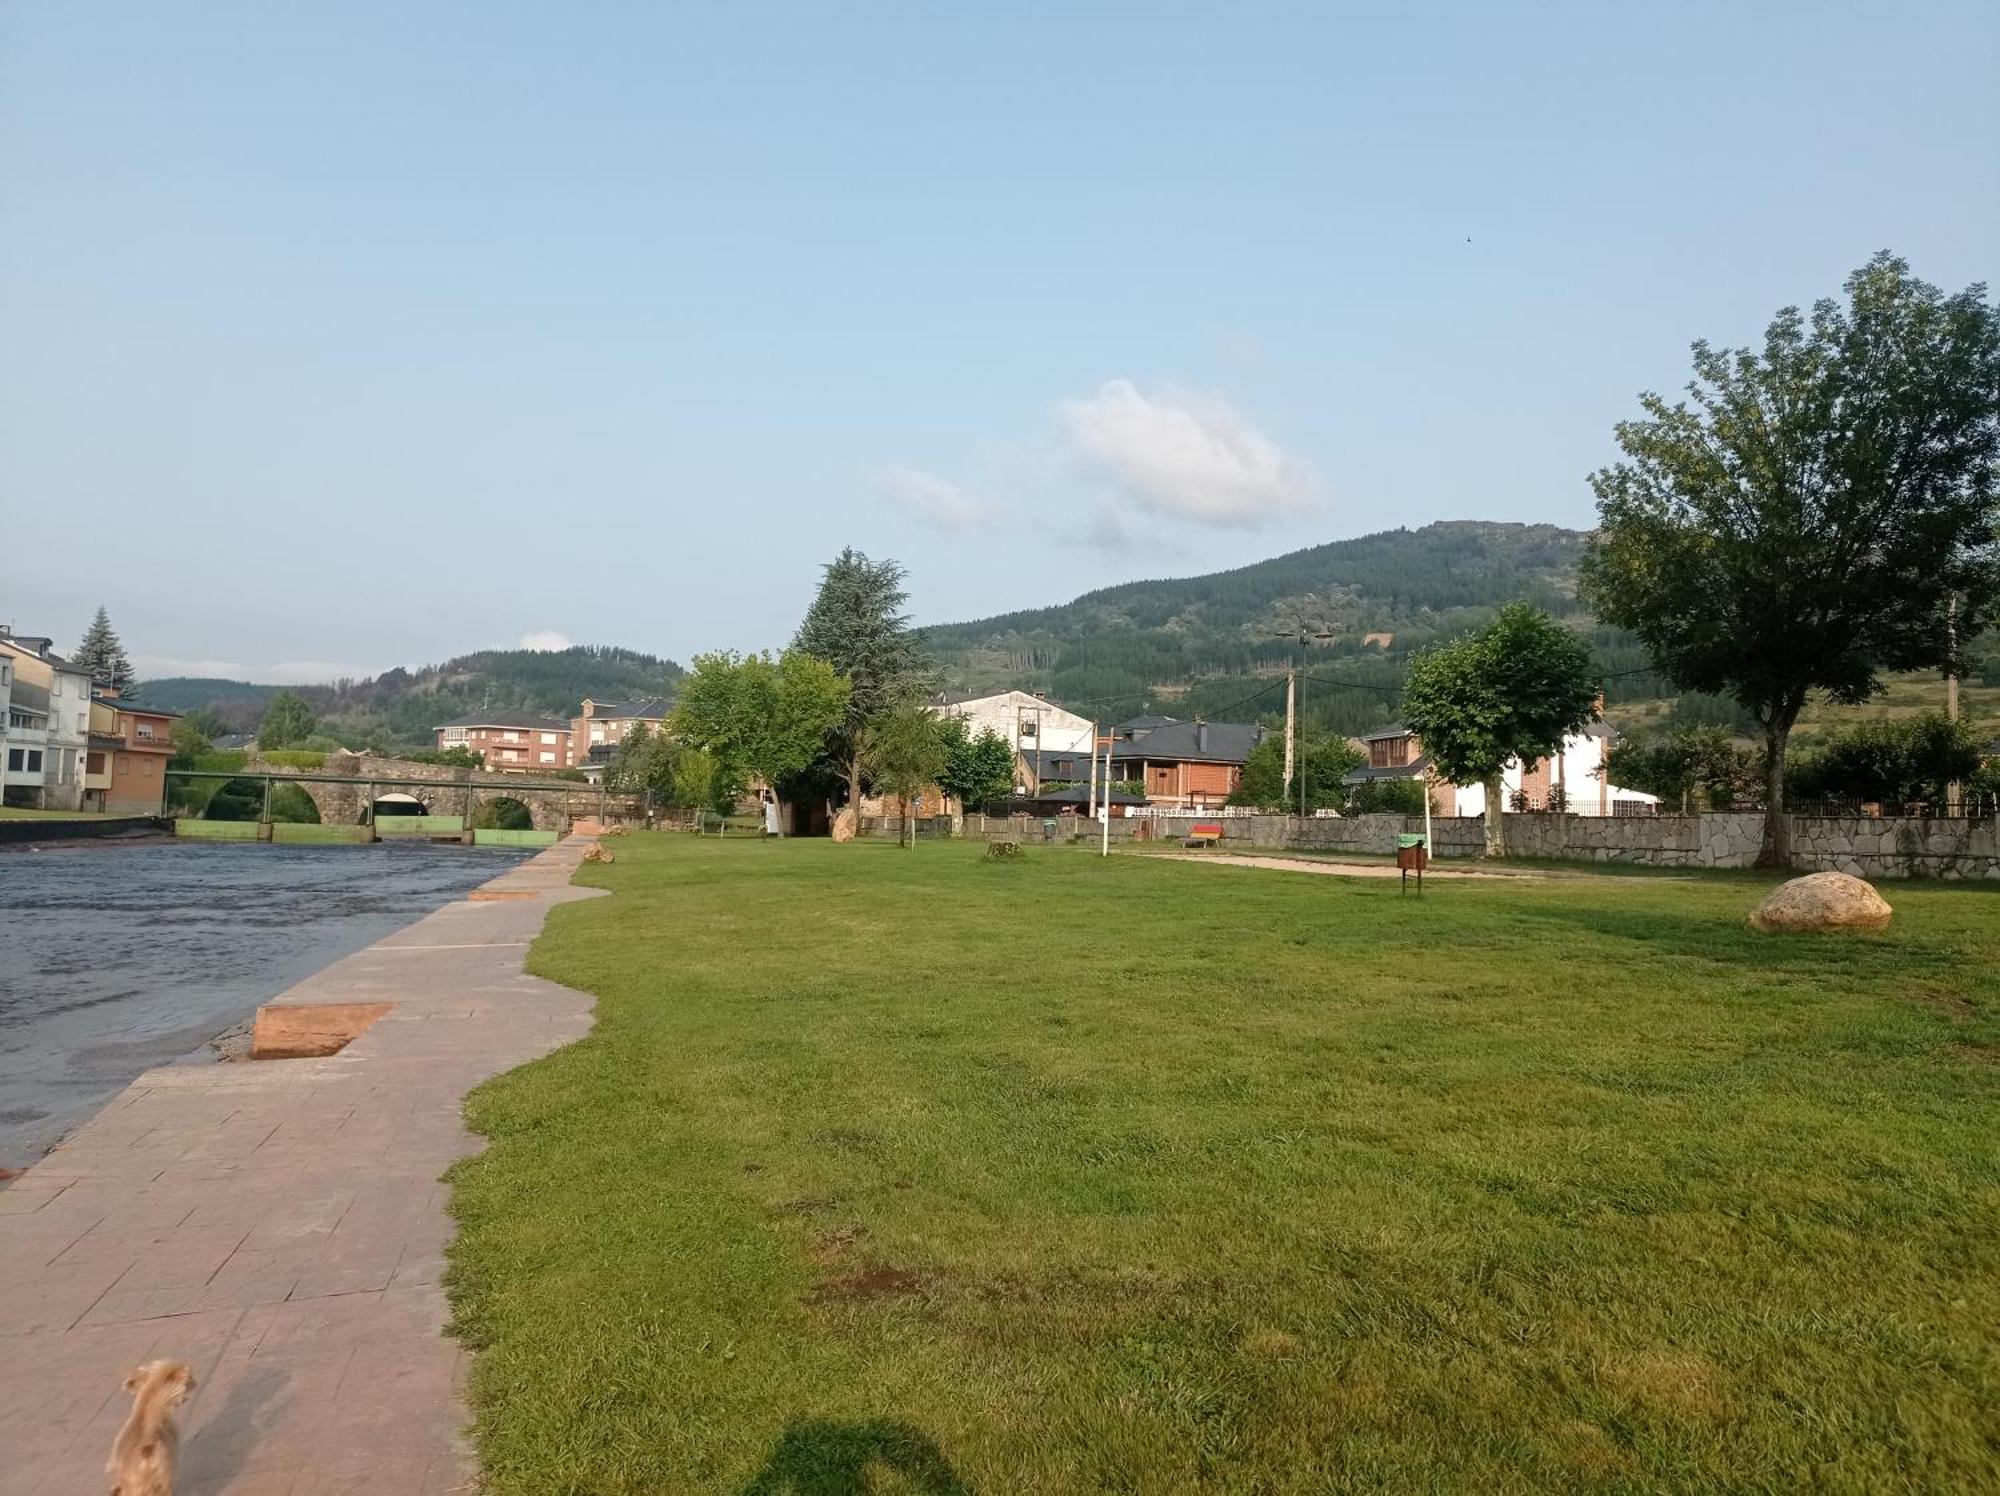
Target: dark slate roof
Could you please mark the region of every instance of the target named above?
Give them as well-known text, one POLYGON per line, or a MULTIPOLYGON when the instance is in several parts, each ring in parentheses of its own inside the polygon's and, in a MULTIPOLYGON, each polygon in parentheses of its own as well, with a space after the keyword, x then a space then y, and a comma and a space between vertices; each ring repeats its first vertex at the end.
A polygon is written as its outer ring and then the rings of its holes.
POLYGON ((212 748, 223 751, 232 751, 246 749, 256 742, 255 735, 246 733, 222 734, 211 741, 212 748))
POLYGON ((592 716, 594 720, 663 720, 671 711, 671 703, 661 697, 646 697, 627 702, 592 702, 592 716))
POLYGON ((52 649, 52 640, 45 636, 25 636, 0 632, 0 639, 32 654, 42 661, 60 669, 74 671, 79 668, 52 649))
POLYGON ((1357 740, 1363 743, 1396 739, 1409 735, 1410 729, 1401 723, 1392 723, 1359 735, 1357 740))
POLYGON ((1033 749, 1022 751, 1020 755, 1037 782, 1048 779, 1086 780, 1090 777, 1092 760, 1089 754, 1080 750, 1048 750, 1033 749))
POLYGON ((1143 733, 1150 733, 1162 727, 1176 723, 1179 719, 1153 714, 1142 715, 1114 725, 1110 730, 1112 736, 1120 738, 1130 737, 1134 732, 1143 733))
POLYGON ((546 731, 569 731, 569 721, 522 711, 500 710, 469 715, 437 726, 442 727, 496 727, 506 729, 546 731))
POLYGON ((1256 724, 1175 722, 1158 727, 1137 741, 1116 743, 1112 748, 1113 762, 1138 760, 1242 763, 1265 735, 1265 729, 1256 724))
POLYGON ((97 703, 130 713, 170 718, 179 718, 184 714, 153 706, 132 698, 106 696, 93 691, 92 700, 97 703))
POLYGON ((1401 765, 1379 766, 1364 766, 1352 771, 1343 777, 1343 783, 1350 786, 1375 782, 1418 779, 1429 769, 1431 761, 1428 756, 1423 756, 1401 765))
MULTIPOLYGON (((1065 789, 1020 797, 1035 803, 1089 805, 1091 797, 1089 784, 1077 784, 1065 789)), ((1109 796, 1110 803, 1130 805, 1142 805, 1148 803, 1144 796, 1114 789, 1109 796)), ((1098 804, 1105 803, 1107 797, 1101 785, 1096 796, 1098 804)))

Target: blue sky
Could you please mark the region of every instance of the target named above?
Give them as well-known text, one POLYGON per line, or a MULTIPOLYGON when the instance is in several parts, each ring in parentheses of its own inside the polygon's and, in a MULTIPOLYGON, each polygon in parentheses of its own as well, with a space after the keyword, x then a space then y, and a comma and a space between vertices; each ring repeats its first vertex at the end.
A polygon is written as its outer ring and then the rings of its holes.
POLYGON ((1964 4, 1633 6, 870 6, 61 4, 0 4, 0 619, 71 642, 103 601, 144 670, 319 679, 547 635, 670 652, 782 644, 842 544, 903 559, 924 622, 1043 604, 1116 580, 1206 570, 1394 525, 1467 517, 1589 523, 1587 484, 1638 390, 1682 384, 1691 339, 1752 340, 1776 307, 1829 293, 1878 247, 1948 287, 1993 278, 2000 223, 2000 6, 1964 4))

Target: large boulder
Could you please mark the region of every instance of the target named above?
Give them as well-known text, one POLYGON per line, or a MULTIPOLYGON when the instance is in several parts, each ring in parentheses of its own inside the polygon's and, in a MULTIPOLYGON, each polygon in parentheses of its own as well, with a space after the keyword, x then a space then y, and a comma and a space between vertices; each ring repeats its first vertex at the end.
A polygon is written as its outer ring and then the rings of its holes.
POLYGON ((833 818, 830 829, 831 839, 839 844, 853 841, 857 835, 858 817, 852 806, 837 812, 833 818))
POLYGON ((1884 930, 1891 920, 1892 908, 1868 882, 1841 872, 1822 872, 1790 880, 1770 892, 1749 917, 1750 926, 1762 931, 1884 930))

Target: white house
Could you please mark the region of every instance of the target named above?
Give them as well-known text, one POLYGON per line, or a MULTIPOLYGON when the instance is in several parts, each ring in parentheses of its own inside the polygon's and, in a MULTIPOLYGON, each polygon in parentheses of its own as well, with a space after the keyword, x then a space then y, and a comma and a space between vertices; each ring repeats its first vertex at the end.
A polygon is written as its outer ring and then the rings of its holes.
POLYGON ((1018 689, 988 694, 947 696, 935 709, 942 715, 964 719, 973 735, 989 728, 1020 753, 1049 752, 1074 753, 1087 757, 1093 750, 1093 724, 1085 718, 1018 689))
POLYGON ((53 652, 49 638, 0 634, 0 662, 4 662, 11 683, 6 711, 7 744, 2 765, 7 799, 48 809, 73 810, 81 805, 89 725, 91 676, 53 652))
MULTIPOLYGON (((1516 759, 1503 769, 1504 810, 1514 810, 1517 796, 1524 797, 1527 810, 1545 810, 1555 801, 1572 813, 1592 816, 1641 813, 1657 806, 1657 797, 1612 784, 1604 767, 1614 734, 1608 724, 1593 723, 1565 740, 1561 754, 1526 767, 1516 759)), ((1367 764, 1346 777, 1350 786, 1382 780, 1428 778, 1431 763, 1413 734, 1402 724, 1394 724, 1357 739, 1368 758, 1367 764)), ((1433 814, 1476 817, 1485 813, 1485 786, 1433 782, 1431 793, 1433 814)))

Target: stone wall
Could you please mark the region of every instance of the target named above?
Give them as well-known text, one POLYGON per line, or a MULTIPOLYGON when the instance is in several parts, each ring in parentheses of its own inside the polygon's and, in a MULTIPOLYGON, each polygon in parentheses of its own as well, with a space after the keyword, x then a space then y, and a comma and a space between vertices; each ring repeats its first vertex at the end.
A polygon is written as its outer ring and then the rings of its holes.
MULTIPOLYGON (((1511 856, 1619 863, 1678 868, 1741 869, 1753 866, 1761 845, 1763 818, 1761 812, 1722 812, 1691 815, 1600 817, 1538 813, 1506 815, 1506 835, 1511 856)), ((2000 822, 1794 815, 1794 866, 1799 872, 1840 871, 1875 880, 1926 877, 2000 880, 2000 822)), ((1309 819, 1303 823, 1285 816, 1206 817, 1192 816, 1113 818, 1111 840, 1177 842, 1197 823, 1221 825, 1223 846, 1243 850, 1309 850, 1387 855, 1394 852, 1398 834, 1421 834, 1424 818, 1383 815, 1309 819)), ((1432 817, 1433 854, 1440 858, 1475 857, 1483 850, 1483 821, 1477 817, 1432 817)), ((966 835, 1041 841, 1040 819, 966 817, 966 835)), ((1080 818, 1063 818, 1058 835, 1098 835, 1096 824, 1080 818)))

